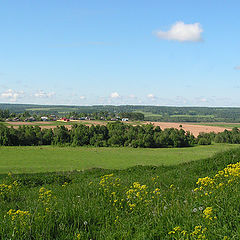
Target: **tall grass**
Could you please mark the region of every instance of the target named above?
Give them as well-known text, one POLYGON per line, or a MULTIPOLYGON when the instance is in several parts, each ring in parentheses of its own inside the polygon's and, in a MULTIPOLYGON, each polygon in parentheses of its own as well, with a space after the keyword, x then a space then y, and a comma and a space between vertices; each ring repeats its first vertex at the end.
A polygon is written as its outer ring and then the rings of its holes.
POLYGON ((78 172, 43 174, 2 175, 0 193, 0 217, 2 221, 0 227, 0 239, 97 239, 236 239, 240 239, 239 217, 240 201, 239 203, 240 190, 239 182, 240 176, 240 165, 232 165, 226 168, 230 164, 236 164, 240 158, 240 148, 216 155, 212 158, 181 164, 176 166, 148 167, 138 166, 123 170, 109 170, 95 169, 78 172), (221 169, 225 169, 223 175, 216 176, 221 169))

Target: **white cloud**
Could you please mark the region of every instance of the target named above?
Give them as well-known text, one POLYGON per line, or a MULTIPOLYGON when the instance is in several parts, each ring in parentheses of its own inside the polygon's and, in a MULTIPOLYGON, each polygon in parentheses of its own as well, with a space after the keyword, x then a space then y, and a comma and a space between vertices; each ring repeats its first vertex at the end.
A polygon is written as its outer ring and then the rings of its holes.
POLYGON ((18 98, 22 97, 24 94, 24 92, 22 91, 15 91, 11 89, 9 89, 4 92, 0 94, 0 98, 8 100, 12 102, 16 102, 18 98))
POLYGON ((155 97, 155 95, 153 94, 149 94, 146 96, 150 99, 154 99, 155 97))
POLYGON ((236 70, 240 70, 240 65, 239 65, 234 68, 236 70))
POLYGON ((55 92, 50 92, 48 93, 41 90, 34 94, 35 97, 40 98, 49 98, 55 95, 55 92))
POLYGON ((202 98, 201 97, 200 102, 206 102, 209 101, 205 98, 202 98))
POLYGON ((113 98, 119 98, 121 96, 116 92, 114 92, 110 94, 110 97, 113 98))
POLYGON ((131 94, 130 93, 129 98, 133 99, 137 97, 133 94, 131 94))
POLYGON ((81 96, 79 97, 81 100, 85 100, 87 98, 85 96, 81 96))
POLYGON ((178 22, 175 23, 175 24, 171 26, 170 30, 166 31, 161 31, 161 30, 156 32, 157 37, 161 39, 174 40, 182 42, 188 41, 189 42, 197 42, 202 41, 201 33, 204 31, 199 23, 187 24, 181 21, 178 22))

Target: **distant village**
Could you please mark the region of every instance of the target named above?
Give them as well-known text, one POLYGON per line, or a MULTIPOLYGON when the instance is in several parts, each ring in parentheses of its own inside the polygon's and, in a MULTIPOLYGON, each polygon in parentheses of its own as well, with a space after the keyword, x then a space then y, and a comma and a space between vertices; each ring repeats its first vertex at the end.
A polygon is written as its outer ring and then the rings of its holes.
POLYGON ((144 120, 144 114, 136 112, 110 112, 106 111, 94 112, 44 112, 25 111, 19 113, 11 112, 8 110, 1 110, 0 108, 0 121, 3 122, 3 121, 8 122, 37 122, 41 121, 45 122, 50 121, 60 121, 64 122, 77 121, 88 121, 92 120, 105 121, 120 121, 124 122, 138 120, 144 120))
MULTIPOLYGON (((24 122, 29 122, 42 121, 46 122, 47 121, 57 121, 66 122, 82 120, 88 121, 91 120, 96 120, 96 119, 94 118, 89 116, 85 117, 76 117, 72 116, 68 118, 66 117, 59 117, 55 115, 51 115, 49 116, 42 116, 39 118, 38 118, 31 116, 24 119, 24 122)), ((115 118, 107 119, 103 117, 100 117, 100 119, 97 119, 98 120, 107 121, 121 121, 125 122, 130 120, 127 118, 121 118, 118 116, 115 118)), ((8 118, 4 121, 9 122, 18 122, 23 120, 18 117, 13 117, 15 118, 8 118)))

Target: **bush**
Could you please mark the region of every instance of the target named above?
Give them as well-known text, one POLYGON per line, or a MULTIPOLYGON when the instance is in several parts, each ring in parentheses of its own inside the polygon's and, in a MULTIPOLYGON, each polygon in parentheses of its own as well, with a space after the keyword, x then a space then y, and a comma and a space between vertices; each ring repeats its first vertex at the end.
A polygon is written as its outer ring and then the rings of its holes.
POLYGON ((199 145, 211 145, 211 140, 206 138, 200 138, 198 142, 199 145))

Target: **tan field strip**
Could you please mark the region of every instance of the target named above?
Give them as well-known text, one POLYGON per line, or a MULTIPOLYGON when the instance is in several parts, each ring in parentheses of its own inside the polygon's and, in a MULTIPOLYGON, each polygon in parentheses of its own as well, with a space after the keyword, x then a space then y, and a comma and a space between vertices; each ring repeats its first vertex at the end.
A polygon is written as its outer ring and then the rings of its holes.
POLYGON ((231 128, 220 127, 214 126, 209 126, 190 124, 181 123, 165 122, 148 122, 146 123, 151 123, 155 126, 160 126, 161 129, 171 128, 182 129, 186 131, 188 131, 194 135, 194 136, 198 136, 200 132, 208 133, 213 132, 217 133, 222 132, 226 129, 229 130, 231 130, 231 128), (182 127, 179 126, 182 125, 182 127))

